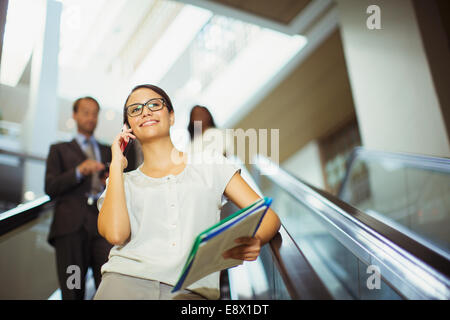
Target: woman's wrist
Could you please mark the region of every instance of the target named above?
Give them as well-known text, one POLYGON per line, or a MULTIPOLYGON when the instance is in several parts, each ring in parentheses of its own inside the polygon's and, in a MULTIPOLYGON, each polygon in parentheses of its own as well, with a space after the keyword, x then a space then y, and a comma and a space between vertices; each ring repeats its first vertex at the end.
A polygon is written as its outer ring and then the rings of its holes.
POLYGON ((123 167, 122 161, 113 158, 110 164, 110 171, 120 170, 120 172, 123 172, 124 168, 123 167))

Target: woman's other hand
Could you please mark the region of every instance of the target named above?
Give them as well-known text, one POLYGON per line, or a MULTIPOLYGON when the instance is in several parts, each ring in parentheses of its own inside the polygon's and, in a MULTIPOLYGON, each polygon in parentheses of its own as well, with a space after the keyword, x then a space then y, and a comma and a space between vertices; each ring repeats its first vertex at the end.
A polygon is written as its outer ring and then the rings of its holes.
POLYGON ((228 250, 223 253, 222 255, 224 259, 231 259, 229 258, 248 261, 255 261, 260 254, 261 246, 261 240, 255 237, 242 237, 234 240, 239 245, 228 250))

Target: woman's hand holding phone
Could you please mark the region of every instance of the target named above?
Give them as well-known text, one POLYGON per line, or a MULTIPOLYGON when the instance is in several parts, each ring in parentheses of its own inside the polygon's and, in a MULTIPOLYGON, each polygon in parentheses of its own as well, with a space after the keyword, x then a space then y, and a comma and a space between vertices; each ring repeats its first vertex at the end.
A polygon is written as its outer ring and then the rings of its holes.
POLYGON ((122 130, 116 137, 113 142, 111 147, 112 155, 112 159, 111 166, 119 165, 122 170, 126 168, 128 164, 126 157, 124 156, 123 149, 126 145, 130 143, 132 139, 136 139, 136 137, 132 134, 132 130, 128 128, 125 123, 122 130))

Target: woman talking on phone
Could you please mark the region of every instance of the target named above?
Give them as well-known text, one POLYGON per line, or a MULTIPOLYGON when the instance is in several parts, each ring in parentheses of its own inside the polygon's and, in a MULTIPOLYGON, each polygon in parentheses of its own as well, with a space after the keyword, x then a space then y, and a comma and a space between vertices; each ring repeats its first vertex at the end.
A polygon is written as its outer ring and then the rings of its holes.
MULTIPOLYGON (((220 299, 219 272, 212 273, 183 290, 174 293, 170 292, 176 282, 191 248, 194 238, 201 232, 219 221, 223 194, 240 208, 248 206, 260 198, 240 176, 240 169, 219 153, 213 157, 216 161, 201 161, 202 154, 183 153, 175 148, 170 137, 170 129, 175 120, 173 107, 169 97, 161 88, 151 85, 141 85, 134 88, 127 98, 124 107, 124 129, 116 137, 112 145, 112 158, 106 189, 98 201, 99 212, 98 227, 100 234, 114 246, 110 252, 108 262, 102 266, 102 280, 94 299, 220 299), (142 146, 144 161, 140 168, 123 174, 128 164, 120 146, 133 140, 138 139, 142 146)), ((237 239, 235 247, 223 253, 223 257, 251 261, 256 260, 262 246, 276 234, 280 226, 278 215, 269 208, 255 236, 237 239)))

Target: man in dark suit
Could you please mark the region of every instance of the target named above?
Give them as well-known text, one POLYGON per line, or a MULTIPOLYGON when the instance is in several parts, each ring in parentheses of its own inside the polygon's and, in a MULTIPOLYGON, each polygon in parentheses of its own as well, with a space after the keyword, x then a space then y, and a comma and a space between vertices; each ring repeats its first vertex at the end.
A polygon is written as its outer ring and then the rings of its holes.
POLYGON ((111 152, 109 147, 96 141, 93 135, 97 124, 100 107, 97 101, 91 97, 85 97, 76 100, 73 106, 73 117, 77 124, 78 134, 72 141, 51 145, 47 161, 45 180, 45 191, 51 198, 56 200, 53 218, 48 239, 49 243, 55 247, 58 277, 63 300, 70 299, 83 300, 85 290, 85 276, 89 267, 93 270, 96 288, 100 284, 101 278, 100 268, 107 260, 111 245, 99 235, 97 228, 98 211, 96 203, 104 188, 108 163, 111 161, 111 152))

